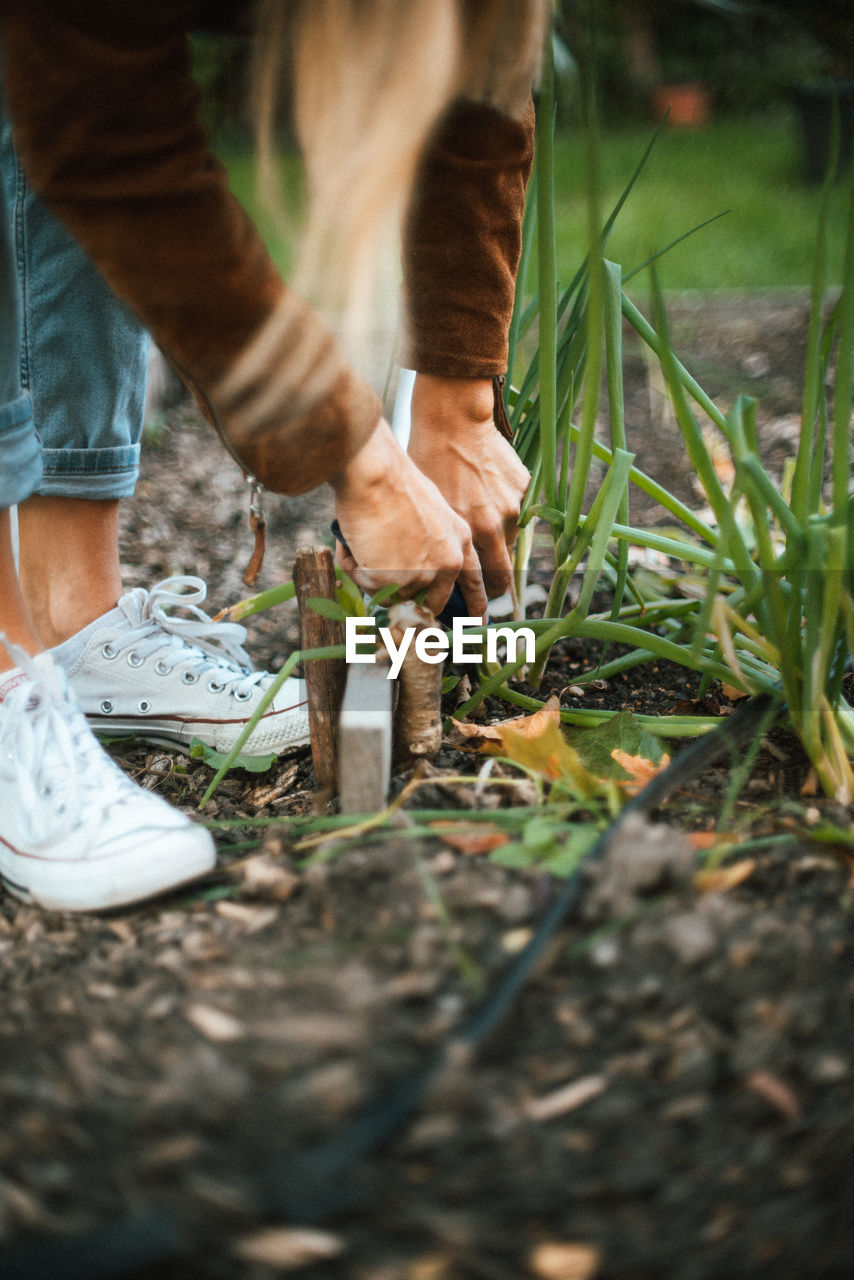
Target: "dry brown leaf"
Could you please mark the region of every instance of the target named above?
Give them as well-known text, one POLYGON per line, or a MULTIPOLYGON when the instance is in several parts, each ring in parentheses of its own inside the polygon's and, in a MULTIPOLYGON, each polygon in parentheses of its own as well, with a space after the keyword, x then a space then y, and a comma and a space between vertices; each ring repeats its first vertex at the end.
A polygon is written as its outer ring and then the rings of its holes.
POLYGON ((327 1232, 308 1228, 283 1228, 265 1229, 239 1239, 233 1247, 233 1252, 246 1261, 263 1265, 285 1271, 304 1267, 311 1263, 338 1256, 343 1250, 343 1242, 339 1237, 327 1232))
POLYGON ((736 702, 749 696, 746 692, 727 683, 722 683, 721 688, 722 693, 732 702, 736 702))
POLYGON ((721 840, 719 833, 714 831, 697 831, 695 832, 687 833, 688 842, 695 851, 705 851, 715 847, 721 840))
POLYGON ((819 793, 819 785, 816 770, 811 767, 806 779, 802 785, 800 791, 801 797, 808 798, 817 796, 819 793))
POLYGON ((535 1247, 530 1256, 529 1265, 532 1272, 543 1280, 591 1280, 600 1269, 602 1258, 600 1251, 590 1245, 573 1243, 545 1242, 535 1247))
POLYGON ((615 762, 630 775, 629 780, 619 780, 619 786, 631 795, 638 794, 652 779, 665 770, 670 765, 670 756, 665 753, 658 762, 653 762, 643 756, 633 755, 618 748, 614 748, 610 753, 615 762))
POLYGON ((695 876, 694 883, 697 890, 701 892, 725 892, 744 882, 754 872, 756 865, 755 859, 747 858, 719 868, 698 871, 695 876))
POLYGON ((466 742, 460 745, 489 754, 501 755, 505 754, 504 735, 507 730, 525 737, 534 738, 540 736, 551 724, 560 725, 560 704, 557 696, 552 696, 542 708, 532 714, 513 718, 496 725, 478 725, 453 719, 453 723, 466 742))
POLYGON ((463 823, 453 824, 438 820, 429 824, 444 843, 468 856, 472 856, 487 853, 507 843, 509 839, 507 833, 493 826, 477 823, 463 823))

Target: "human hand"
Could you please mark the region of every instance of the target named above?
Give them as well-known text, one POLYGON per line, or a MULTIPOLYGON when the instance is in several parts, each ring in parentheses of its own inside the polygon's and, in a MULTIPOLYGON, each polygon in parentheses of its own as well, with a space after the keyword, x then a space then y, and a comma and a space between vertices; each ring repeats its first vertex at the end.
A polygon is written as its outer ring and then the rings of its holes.
POLYGON ((363 590, 372 593, 388 583, 396 583, 405 599, 425 590, 424 602, 436 615, 442 610, 458 580, 470 616, 481 618, 486 614, 487 601, 479 563, 466 522, 454 513, 430 479, 423 475, 397 443, 387 423, 383 420, 363 448, 330 482, 335 494, 335 511, 348 550, 338 547, 335 558, 363 590))
POLYGON ((518 517, 530 476, 510 443, 496 430, 493 420, 493 392, 491 379, 441 378, 418 373, 413 388, 409 455, 423 474, 432 480, 453 510, 467 522, 480 563, 487 596, 493 599, 508 590, 512 581, 511 551, 518 533, 518 517))

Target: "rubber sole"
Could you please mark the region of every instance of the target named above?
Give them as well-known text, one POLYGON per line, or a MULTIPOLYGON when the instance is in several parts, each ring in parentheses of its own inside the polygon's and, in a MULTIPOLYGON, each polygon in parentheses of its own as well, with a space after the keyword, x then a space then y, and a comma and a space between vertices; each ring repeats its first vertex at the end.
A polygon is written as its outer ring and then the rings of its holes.
POLYGON ((146 834, 145 841, 99 857, 67 859, 23 853, 0 843, 0 881, 14 897, 49 910, 72 911, 100 911, 129 905, 173 890, 208 873, 215 866, 216 854, 213 839, 204 827, 193 825, 164 833, 159 839, 154 832, 146 834))

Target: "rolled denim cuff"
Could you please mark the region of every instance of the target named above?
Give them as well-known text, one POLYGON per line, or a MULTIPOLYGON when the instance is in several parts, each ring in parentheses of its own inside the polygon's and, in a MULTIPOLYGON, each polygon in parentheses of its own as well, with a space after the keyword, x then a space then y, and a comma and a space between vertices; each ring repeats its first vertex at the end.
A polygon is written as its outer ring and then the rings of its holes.
POLYGON ((139 470, 140 444, 99 448, 47 448, 42 451, 44 475, 36 490, 40 495, 92 499, 119 499, 131 496, 134 491, 139 470))
POLYGON ((7 509, 31 496, 37 490, 42 478, 41 448, 33 425, 31 400, 27 393, 22 393, 12 400, 0 406, 0 509, 7 509))

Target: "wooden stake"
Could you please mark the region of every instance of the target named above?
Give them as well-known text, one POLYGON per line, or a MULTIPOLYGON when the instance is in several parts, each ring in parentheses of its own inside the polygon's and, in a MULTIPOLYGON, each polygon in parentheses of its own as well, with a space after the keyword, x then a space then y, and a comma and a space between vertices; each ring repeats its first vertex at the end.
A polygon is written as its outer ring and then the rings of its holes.
MULTIPOLYGON (((304 665, 313 763, 318 788, 334 791, 336 784, 336 726, 345 684, 345 665, 343 659, 310 661, 304 665)), ((332 552, 326 547, 304 547, 297 550, 293 573, 299 612, 301 648, 316 648, 345 643, 343 623, 326 618, 307 605, 309 598, 335 599, 335 577, 332 552)))
POLYGON ((348 669, 346 689, 338 727, 338 774, 341 813, 375 812, 385 807, 388 793, 392 753, 392 698, 395 683, 387 679, 388 667, 383 661, 375 664, 353 665, 348 669))

